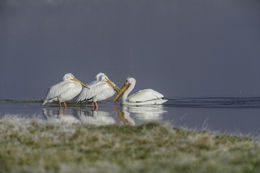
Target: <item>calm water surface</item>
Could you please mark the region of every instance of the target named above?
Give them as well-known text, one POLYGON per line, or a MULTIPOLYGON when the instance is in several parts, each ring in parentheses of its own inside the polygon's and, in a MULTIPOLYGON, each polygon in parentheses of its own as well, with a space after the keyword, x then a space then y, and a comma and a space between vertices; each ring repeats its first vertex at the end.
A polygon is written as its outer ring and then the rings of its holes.
POLYGON ((2 118, 6 116, 13 117, 34 118, 49 121, 80 122, 80 123, 100 125, 117 124, 139 125, 143 123, 152 121, 169 123, 176 127, 185 127, 197 130, 205 128, 214 131, 236 134, 249 134, 257 137, 260 133, 260 98, 187 98, 185 99, 170 99, 166 104, 162 105, 130 107, 117 104, 113 104, 109 101, 101 103, 98 111, 92 111, 90 106, 72 107, 68 107, 67 111, 62 111, 60 116, 57 107, 50 106, 42 107, 41 103, 10 102, 0 101, 0 117, 2 118))

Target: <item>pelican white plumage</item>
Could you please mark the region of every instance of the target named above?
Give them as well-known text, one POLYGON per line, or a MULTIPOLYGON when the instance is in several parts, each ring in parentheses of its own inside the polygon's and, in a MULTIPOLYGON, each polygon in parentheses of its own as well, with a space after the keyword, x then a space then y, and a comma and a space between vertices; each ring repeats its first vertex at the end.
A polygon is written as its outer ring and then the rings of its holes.
POLYGON ((44 106, 47 103, 55 101, 59 101, 59 108, 61 108, 61 102, 64 102, 64 108, 68 107, 65 101, 67 101, 71 100, 81 92, 83 86, 89 89, 87 86, 77 79, 70 73, 64 74, 63 81, 50 87, 50 88, 46 97, 43 103, 44 106))
POLYGON ((119 88, 112 82, 109 80, 107 76, 103 73, 98 73, 96 76, 96 80, 90 83, 89 86, 92 89, 90 90, 83 88, 80 94, 77 99, 77 102, 87 101, 91 101, 92 103, 92 108, 94 111, 94 106, 96 111, 98 108, 98 106, 97 101, 101 101, 113 96, 117 90, 117 92, 119 92, 119 88))
POLYGON ((122 96, 122 104, 131 105, 147 105, 158 104, 162 104, 166 102, 167 100, 163 98, 164 96, 160 93, 151 89, 147 89, 141 90, 132 95, 128 97, 129 93, 134 89, 136 82, 137 81, 133 78, 127 78, 127 79, 124 84, 120 91, 114 98, 112 102, 114 102, 122 96))

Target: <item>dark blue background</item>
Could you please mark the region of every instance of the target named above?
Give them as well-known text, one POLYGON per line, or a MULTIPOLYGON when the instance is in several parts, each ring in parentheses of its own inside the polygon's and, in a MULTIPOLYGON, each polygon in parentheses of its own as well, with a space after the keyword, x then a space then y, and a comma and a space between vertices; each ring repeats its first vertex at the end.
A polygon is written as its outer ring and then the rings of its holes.
POLYGON ((0 98, 9 97, 23 99, 39 98, 44 97, 48 87, 60 81, 65 73, 70 72, 86 83, 92 81, 97 72, 104 72, 121 87, 126 77, 131 76, 137 79, 136 89, 151 88, 163 93, 167 98, 184 97, 229 96, 260 96, 260 8, 260 2, 256 0, 162 0, 11 0, 0 0, 0 98))

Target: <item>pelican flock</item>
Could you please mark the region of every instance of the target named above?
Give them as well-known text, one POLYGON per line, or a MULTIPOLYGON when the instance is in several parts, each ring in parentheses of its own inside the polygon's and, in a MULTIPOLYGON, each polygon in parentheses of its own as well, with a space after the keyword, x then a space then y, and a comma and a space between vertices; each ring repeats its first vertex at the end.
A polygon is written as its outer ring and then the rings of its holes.
POLYGON ((162 94, 158 92, 151 89, 147 89, 141 90, 130 96, 128 96, 135 86, 136 82, 135 78, 128 77, 121 89, 116 86, 113 82, 109 80, 108 76, 103 73, 98 73, 96 76, 96 80, 90 83, 88 86, 83 83, 74 77, 71 73, 66 73, 63 78, 63 81, 50 87, 47 95, 42 105, 44 105, 50 102, 59 101, 59 109, 63 101, 65 110, 67 106, 66 101, 73 100, 77 96, 76 103, 87 101, 88 102, 92 102, 92 110, 97 110, 98 106, 97 102, 104 100, 111 97, 116 93, 117 93, 112 101, 113 103, 122 97, 121 103, 125 105, 145 105, 162 104, 167 101, 162 94))

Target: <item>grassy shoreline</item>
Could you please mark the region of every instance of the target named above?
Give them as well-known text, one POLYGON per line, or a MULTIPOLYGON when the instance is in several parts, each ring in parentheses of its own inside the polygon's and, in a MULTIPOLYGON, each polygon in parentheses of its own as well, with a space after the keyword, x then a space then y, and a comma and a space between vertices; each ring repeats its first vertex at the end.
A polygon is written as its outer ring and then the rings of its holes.
POLYGON ((196 132, 189 130, 156 123, 150 123, 138 126, 120 126, 116 125, 102 126, 95 126, 79 124, 54 123, 22 119, 7 120, 3 119, 0 123, 0 172, 179 172, 260 172, 260 143, 255 139, 248 137, 239 137, 205 131, 196 132))

